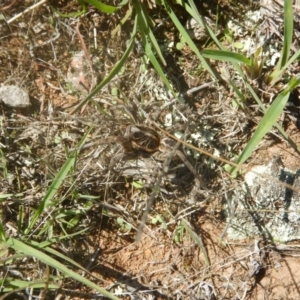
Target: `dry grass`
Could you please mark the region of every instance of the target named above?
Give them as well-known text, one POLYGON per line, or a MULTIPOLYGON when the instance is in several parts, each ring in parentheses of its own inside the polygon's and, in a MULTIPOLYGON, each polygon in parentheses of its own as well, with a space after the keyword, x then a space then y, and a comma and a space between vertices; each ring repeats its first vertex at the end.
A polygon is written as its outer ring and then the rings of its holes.
MULTIPOLYGON (((155 152, 141 148, 140 136, 125 135, 130 125, 139 124, 149 133, 153 130, 163 142, 168 136, 157 129, 154 124, 194 146, 230 160, 240 153, 249 140, 263 114, 242 82, 234 81, 243 93, 243 99, 237 97, 228 82, 236 76, 234 69, 224 62, 214 62, 213 69, 221 76, 220 81, 213 81, 210 74, 201 67, 197 58, 186 45, 181 51, 169 45, 181 40, 164 10, 154 9, 150 11, 156 21, 155 35, 160 42, 167 64, 164 70, 174 89, 185 97, 181 104, 166 88, 137 45, 121 72, 76 113, 73 108, 87 96, 94 86, 106 77, 123 55, 130 37, 132 21, 127 21, 113 38, 111 34, 124 15, 124 9, 110 17, 92 8, 83 17, 63 18, 52 12, 48 2, 28 12, 18 19, 0 25, 0 83, 20 86, 29 93, 32 106, 19 112, 1 104, 0 151, 1 162, 0 203, 1 223, 6 237, 15 239, 48 255, 66 267, 120 298, 155 299, 297 299, 300 294, 298 287, 300 273, 294 266, 299 263, 297 246, 287 249, 259 237, 236 242, 227 237, 226 214, 223 203, 230 203, 233 194, 243 182, 242 178, 234 179, 229 176, 222 163, 188 148, 181 143, 175 143, 165 152, 158 146, 155 152), (33 223, 34 217, 41 208, 41 203, 47 203, 47 207, 33 223), (182 159, 183 155, 192 168, 182 159)), ((39 299, 85 299, 101 297, 95 290, 58 268, 35 256, 2 243, 0 269, 3 299, 27 299, 31 295, 39 295, 39 299), (25 289, 27 277, 30 284, 36 284, 33 290, 25 289), (23 252, 21 258, 15 255, 23 252)), ((252 155, 248 167, 269 162, 273 155, 279 153, 286 166, 295 171, 299 168, 298 155, 291 147, 279 139, 275 133, 268 135, 252 155)), ((218 12, 204 3, 201 12, 217 22, 223 33, 229 14, 241 21, 241 11, 251 10, 250 2, 241 7, 221 1, 218 12)), ((8 20, 34 3, 6 0, 2 5, 3 16, 8 20)), ((258 78, 252 85, 266 103, 278 92, 274 88, 262 90, 262 81, 258 78)), ((299 143, 298 124, 286 117, 282 125, 298 146, 299 143)), ((65 14, 80 10, 77 1, 61 1, 53 4, 65 14)), ((173 6, 184 24, 188 17, 178 6, 173 6)), ((199 49, 205 44, 212 45, 210 40, 196 42, 199 49)), ((222 42, 230 48, 230 42, 221 35, 222 42)), ((143 146, 153 145, 142 140, 143 146)), ((298 101, 296 89, 293 95, 298 101)))

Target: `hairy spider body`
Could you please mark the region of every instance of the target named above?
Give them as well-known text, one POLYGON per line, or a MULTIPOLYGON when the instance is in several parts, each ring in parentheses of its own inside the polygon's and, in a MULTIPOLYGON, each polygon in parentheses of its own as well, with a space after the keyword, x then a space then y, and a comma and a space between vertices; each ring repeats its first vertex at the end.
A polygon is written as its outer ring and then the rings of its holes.
POLYGON ((143 125, 131 125, 127 127, 125 135, 131 145, 133 151, 134 150, 140 150, 144 151, 148 153, 153 153, 159 150, 161 140, 159 134, 154 130, 150 128, 143 125))

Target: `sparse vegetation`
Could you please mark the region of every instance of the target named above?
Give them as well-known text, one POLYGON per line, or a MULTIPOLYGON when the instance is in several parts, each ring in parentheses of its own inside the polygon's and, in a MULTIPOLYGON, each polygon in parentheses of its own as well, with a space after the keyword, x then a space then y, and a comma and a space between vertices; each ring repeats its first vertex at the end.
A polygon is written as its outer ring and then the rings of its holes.
MULTIPOLYGON (((275 275, 278 246, 271 236, 264 234, 261 243, 250 236, 250 241, 236 243, 226 236, 230 214, 234 212, 232 195, 243 182, 243 174, 249 170, 249 165, 268 164, 274 154, 281 156, 285 164, 296 172, 300 167, 298 161, 300 136, 297 123, 286 105, 296 99, 292 107, 298 107, 298 92, 300 80, 298 74, 299 44, 292 36, 299 36, 298 11, 289 0, 273 16, 279 28, 265 27, 269 17, 260 1, 228 2, 181 0, 106 1, 82 0, 41 2, 33 7, 34 1, 16 2, 4 0, 0 28, 0 82, 4 85, 16 85, 28 92, 32 106, 18 109, 9 107, 0 101, 0 265, 1 299, 31 298, 53 299, 57 297, 77 299, 101 298, 118 299, 252 299, 284 297, 284 292, 297 299, 300 275, 297 269, 286 268, 280 273, 288 278, 285 286, 275 275), (265 49, 271 49, 279 55, 278 61, 272 64, 271 52, 265 49), (291 279, 285 272, 293 272, 291 279), (186 24, 199 24, 195 28, 186 24), (265 33, 265 40, 258 39, 265 33)), ((288 215, 288 205, 276 199, 274 212, 275 220, 283 210, 288 215)), ((299 263, 298 258, 291 258, 293 265, 299 263)), ((295 188, 293 197, 300 192, 295 188)))

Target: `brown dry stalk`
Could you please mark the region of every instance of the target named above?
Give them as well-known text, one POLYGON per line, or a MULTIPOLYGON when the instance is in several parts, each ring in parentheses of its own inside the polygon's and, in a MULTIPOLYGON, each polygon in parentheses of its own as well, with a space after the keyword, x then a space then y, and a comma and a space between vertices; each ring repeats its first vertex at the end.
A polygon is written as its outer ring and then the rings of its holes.
POLYGON ((91 81, 89 89, 89 93, 94 87, 94 73, 91 59, 90 54, 88 50, 81 34, 79 28, 80 24, 79 21, 75 27, 75 30, 78 36, 79 41, 83 50, 87 61, 89 65, 91 76, 91 81))
POLYGON ((19 1, 17 0, 14 1, 8 5, 1 8, 1 11, 4 11, 8 9, 15 4, 15 2, 19 1))
POLYGON ((222 157, 218 157, 205 150, 192 145, 186 142, 181 140, 163 129, 155 122, 154 121, 150 121, 153 125, 169 137, 174 140, 191 149, 200 153, 208 156, 214 159, 238 168, 244 172, 242 173, 246 173, 250 171, 261 177, 266 178, 267 178, 273 181, 273 182, 285 187, 298 193, 300 193, 300 190, 299 190, 295 188, 291 185, 283 182, 278 179, 277 179, 266 174, 262 174, 251 170, 251 167, 247 167, 243 165, 239 165, 222 157))
POLYGON ((41 1, 24 10, 24 11, 14 16, 6 22, 8 23, 6 24, 10 24, 11 23, 22 16, 23 15, 39 6, 47 2, 49 0, 41 0, 41 1))

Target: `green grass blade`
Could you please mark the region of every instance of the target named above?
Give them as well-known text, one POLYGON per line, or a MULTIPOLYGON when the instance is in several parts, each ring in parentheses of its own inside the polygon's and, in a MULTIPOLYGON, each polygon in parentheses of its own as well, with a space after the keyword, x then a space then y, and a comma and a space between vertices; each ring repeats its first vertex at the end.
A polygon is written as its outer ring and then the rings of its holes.
MULTIPOLYGON (((223 43, 220 43, 218 39, 214 33, 210 28, 211 27, 207 26, 202 17, 199 13, 197 8, 195 5, 193 0, 189 0, 190 8, 191 8, 191 12, 189 12, 196 21, 204 27, 207 31, 209 35, 220 49, 225 50, 225 49, 222 44, 223 43)), ((184 0, 179 0, 182 1, 184 0)))
POLYGON ((132 5, 127 11, 124 16, 119 22, 119 24, 114 28, 116 29, 113 29, 111 33, 111 37, 113 38, 115 37, 117 32, 122 28, 120 27, 124 25, 127 20, 131 17, 133 10, 132 5))
POLYGON ((232 87, 239 99, 240 99, 241 103, 244 103, 245 102, 245 98, 243 94, 231 79, 228 80, 229 83, 232 87))
POLYGON ((300 76, 296 77, 293 77, 290 81, 286 90, 288 90, 290 92, 294 91, 293 90, 299 86, 300 82, 300 76))
POLYGON ((200 14, 199 14, 198 10, 195 5, 193 1, 194 0, 190 0, 188 1, 190 5, 189 7, 185 1, 187 0, 176 0, 176 3, 182 6, 198 23, 202 25, 202 27, 206 29, 209 35, 220 49, 225 50, 225 47, 220 43, 218 39, 214 33, 210 28, 211 27, 207 26, 204 20, 200 14))
MULTIPOLYGON (((45 247, 47 248, 42 248, 53 256, 54 255, 60 259, 63 260, 68 263, 74 266, 83 271, 88 272, 88 271, 79 264, 77 263, 73 260, 67 256, 62 254, 62 253, 53 249, 49 247, 45 247)), ((102 280, 100 277, 99 280, 102 280)))
POLYGON ((165 66, 167 65, 162 53, 159 46, 157 41, 154 35, 152 30, 149 27, 149 31, 148 33, 149 39, 155 50, 163 65, 165 66))
POLYGON ((161 51, 157 41, 151 29, 151 25, 149 19, 149 17, 145 12, 142 5, 139 1, 134 1, 134 7, 137 13, 140 17, 139 22, 140 28, 140 35, 144 35, 144 39, 150 38, 149 39, 160 60, 164 66, 166 66, 166 62, 161 51))
POLYGON ((234 178, 236 176, 239 169, 242 164, 248 159, 259 143, 264 136, 268 133, 271 128, 276 122, 278 118, 282 112, 288 100, 290 95, 290 91, 284 91, 278 95, 261 120, 254 134, 239 157, 237 162, 238 166, 234 168, 231 174, 234 178))
POLYGON ((78 12, 70 13, 66 14, 62 13, 55 8, 51 6, 50 7, 53 12, 57 13, 60 17, 67 18, 73 18, 78 17, 86 13, 87 10, 86 5, 85 3, 80 3, 81 7, 82 5, 82 10, 78 12))
POLYGON ((269 76, 268 81, 271 86, 275 84, 281 77, 285 71, 291 64, 295 62, 295 60, 299 58, 300 54, 300 50, 297 50, 294 54, 283 67, 283 68, 279 70, 280 69, 275 69, 269 76))
POLYGON ((206 49, 202 51, 202 53, 203 57, 211 59, 225 61, 229 62, 242 63, 250 66, 251 64, 251 60, 244 56, 244 55, 229 51, 221 50, 214 50, 206 49))
POLYGON ((7 179, 8 172, 7 167, 7 162, 4 154, 1 148, 0 149, 0 158, 2 173, 2 179, 7 179))
MULTIPOLYGON (((65 261, 83 271, 90 274, 90 272, 84 268, 79 264, 70 258, 66 256, 60 252, 53 249, 49 247, 48 246, 56 242, 60 241, 64 239, 69 239, 73 237, 83 233, 89 229, 85 229, 80 231, 75 234, 70 234, 70 235, 57 238, 46 241, 44 241, 40 243, 34 242, 36 241, 31 241, 32 246, 36 248, 41 249, 48 252, 49 253, 53 256, 53 255, 57 257, 61 260, 65 261)), ((97 279, 102 280, 104 279, 98 277, 94 275, 90 275, 97 279)))
POLYGON ((203 253, 206 266, 209 267, 210 265, 210 263, 208 255, 203 242, 202 241, 201 237, 196 234, 191 228, 190 224, 184 219, 182 219, 181 222, 182 225, 186 230, 189 234, 190 236, 193 240, 199 247, 202 251, 203 253))
POLYGON ((138 1, 134 1, 134 7, 136 11, 139 16, 139 24, 140 34, 144 36, 144 39, 149 39, 157 54, 164 66, 166 63, 159 46, 157 41, 151 29, 151 25, 149 22, 149 16, 147 16, 140 2, 138 1))
MULTIPOLYGON (((6 238, 5 231, 4 231, 2 223, 0 221, 0 241, 5 241, 6 238)), ((1 251, 1 246, 0 249, 1 251)))
POLYGON ((119 9, 119 7, 117 7, 105 4, 97 0, 85 0, 83 1, 93 6, 99 10, 105 13, 111 14, 112 13, 113 13, 119 9))
POLYGON ((288 60, 290 53, 290 48, 292 43, 293 31, 293 15, 292 0, 288 0, 284 1, 284 37, 283 46, 280 59, 275 68, 273 72, 269 75, 268 80, 269 85, 273 85, 280 79, 284 72, 284 71, 288 66, 291 62, 291 58, 288 62, 288 60))
POLYGON ((126 63, 130 53, 131 53, 134 43, 137 30, 138 19, 136 15, 132 35, 127 48, 122 57, 116 64, 106 78, 103 79, 103 80, 85 99, 70 112, 70 114, 74 114, 77 111, 96 95, 99 91, 115 77, 126 63))
POLYGON ((156 58, 154 53, 153 53, 151 45, 148 40, 146 35, 142 33, 145 28, 145 16, 140 8, 139 10, 138 8, 137 13, 139 28, 141 28, 141 36, 145 51, 146 56, 147 56, 158 74, 168 89, 172 92, 173 96, 179 100, 178 96, 177 95, 172 86, 168 80, 165 74, 156 58))
POLYGON ((62 253, 53 249, 49 247, 46 247, 44 250, 52 254, 52 256, 54 255, 60 259, 64 260, 64 261, 69 263, 69 264, 74 266, 81 270, 87 274, 88 274, 94 278, 100 281, 104 281, 102 277, 97 276, 86 269, 67 256, 62 254, 62 253))
POLYGON ((66 276, 70 277, 101 293, 107 297, 114 300, 119 300, 114 295, 101 288, 97 285, 78 274, 64 266, 64 265, 46 254, 24 243, 13 238, 9 238, 6 242, 6 245, 11 248, 18 252, 24 253, 25 255, 33 257, 46 264, 60 271, 66 276))
POLYGON ((61 241, 66 239, 70 239, 77 236, 84 234, 84 233, 90 229, 86 228, 84 229, 79 231, 71 234, 59 236, 60 237, 52 238, 48 239, 39 243, 32 241, 31 244, 35 247, 39 248, 40 249, 45 249, 51 245, 55 243, 57 243, 61 242, 61 241))
MULTIPOLYGON (((295 143, 288 135, 280 125, 276 122, 274 125, 278 130, 281 134, 283 138, 287 141, 294 150, 300 155, 300 151, 295 143)), ((267 110, 267 109, 261 101, 250 84, 247 82, 246 81, 246 85, 248 89, 257 103, 258 103, 263 112, 266 112, 267 110)))
POLYGON ((79 149, 82 147, 86 140, 89 133, 92 129, 91 127, 87 132, 83 138, 79 143, 77 147, 78 150, 74 150, 61 169, 55 177, 47 192, 36 211, 28 227, 25 231, 25 234, 28 234, 35 224, 41 215, 45 210, 48 207, 52 204, 52 200, 58 190, 67 176, 71 168, 73 167, 79 152, 79 149))
POLYGON ((179 100, 178 96, 177 95, 167 78, 165 74, 155 56, 153 52, 150 44, 147 40, 147 39, 142 36, 142 38, 145 49, 145 52, 150 61, 164 83, 168 89, 172 92, 173 96, 179 100))
POLYGON ((285 0, 284 3, 284 38, 282 55, 280 69, 284 67, 288 60, 288 59, 290 52, 290 48, 292 43, 293 29, 293 15, 292 0, 285 0))
POLYGON ((123 7, 125 5, 130 1, 128 0, 125 0, 121 1, 118 5, 118 7, 123 7))
MULTIPOLYGON (((0 279, 1 291, 5 293, 14 291, 17 289, 19 290, 28 288, 39 289, 44 289, 46 284, 46 280, 35 280, 33 281, 21 280, 14 278, 5 278, 4 280, 0 279)), ((51 283, 47 283, 47 289, 57 289, 61 286, 60 285, 59 283, 55 284, 50 282, 51 283)), ((56 277, 55 280, 60 280, 61 278, 56 277)), ((54 278, 51 278, 52 282, 54 278)), ((1 297, 0 299, 5 299, 1 297)))
MULTIPOLYGON (((174 24, 181 34, 186 42, 202 63, 203 67, 211 74, 214 79, 216 79, 216 75, 215 74, 207 62, 204 58, 199 51, 197 47, 190 37, 186 30, 184 28, 174 12, 166 0, 162 0, 163 3, 168 13, 174 24)), ((189 13, 192 11, 188 5, 185 2, 183 6, 189 13)))

